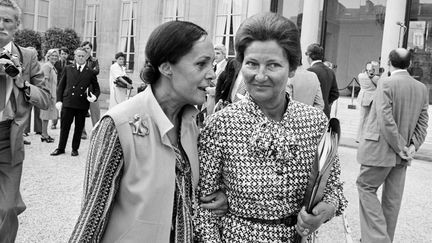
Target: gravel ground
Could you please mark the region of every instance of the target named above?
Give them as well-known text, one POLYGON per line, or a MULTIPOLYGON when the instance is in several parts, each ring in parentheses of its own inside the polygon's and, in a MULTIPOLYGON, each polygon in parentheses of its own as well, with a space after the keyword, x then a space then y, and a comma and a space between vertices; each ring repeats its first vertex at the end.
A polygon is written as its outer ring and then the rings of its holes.
MULTIPOLYGON (((66 150, 66 154, 54 157, 49 155, 57 147, 59 129, 48 131, 57 141, 50 144, 40 142, 40 137, 32 134, 28 139, 33 143, 26 147, 26 156, 21 187, 24 200, 27 206, 27 210, 19 216, 20 226, 16 242, 34 243, 38 242, 49 243, 66 242, 71 232, 79 212, 82 193, 82 186, 84 175, 84 168, 88 147, 88 140, 82 140, 79 157, 70 157, 71 136, 66 150)), ((413 242, 428 243, 432 242, 432 221, 430 217, 431 209, 432 192, 430 185, 432 185, 432 162, 414 161, 408 172, 403 203, 394 242, 406 243, 413 242)), ((360 234, 358 215, 358 199, 355 181, 360 167, 355 160, 355 149, 341 147, 339 151, 342 163, 342 178, 345 182, 345 193, 349 203, 346 213, 352 231, 351 235, 355 242, 359 242, 360 234)), ((337 217, 322 227, 320 231, 320 242, 329 243, 345 242, 341 217, 337 217)), ((87 132, 91 122, 87 118, 87 132)))

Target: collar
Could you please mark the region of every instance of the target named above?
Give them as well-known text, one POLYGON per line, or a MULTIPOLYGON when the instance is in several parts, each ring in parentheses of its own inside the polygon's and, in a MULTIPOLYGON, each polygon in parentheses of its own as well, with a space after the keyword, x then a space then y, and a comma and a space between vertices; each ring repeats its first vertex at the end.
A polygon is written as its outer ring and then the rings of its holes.
POLYGON ((80 65, 77 63, 76 62, 76 67, 78 70, 78 67, 82 66, 81 72, 82 71, 86 64, 86 63, 80 65))
MULTIPOLYGON (((164 137, 167 135, 168 131, 172 129, 174 126, 166 115, 163 111, 160 105, 156 99, 151 88, 151 84, 143 92, 143 104, 147 104, 145 106, 145 110, 154 121, 160 132, 161 141, 164 141, 164 137)), ((181 131, 184 131, 183 126, 189 126, 191 122, 195 122, 195 116, 197 115, 198 111, 194 106, 190 105, 186 105, 183 109, 181 123, 181 131)))
POLYGON ((219 70, 222 66, 226 64, 227 60, 226 62, 226 59, 223 59, 223 60, 216 64, 217 69, 215 70, 219 70))
POLYGON ((10 42, 4 46, 3 49, 9 51, 7 52, 12 53, 12 42, 10 42))
POLYGON ((310 66, 312 66, 317 63, 321 63, 320 62, 322 63, 322 60, 315 60, 311 62, 310 66))
POLYGON ((391 76, 392 76, 397 73, 407 73, 407 70, 405 69, 397 69, 391 72, 391 76))

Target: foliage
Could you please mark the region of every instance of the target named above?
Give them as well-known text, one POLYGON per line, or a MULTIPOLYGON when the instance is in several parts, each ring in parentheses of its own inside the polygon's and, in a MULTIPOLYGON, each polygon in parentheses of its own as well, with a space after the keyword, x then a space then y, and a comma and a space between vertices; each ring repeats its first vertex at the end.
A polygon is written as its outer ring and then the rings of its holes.
POLYGON ((17 31, 14 36, 14 42, 19 45, 23 47, 34 47, 37 51, 39 60, 43 57, 42 52, 42 37, 41 33, 38 32, 33 30, 27 29, 23 29, 17 31))
POLYGON ((75 30, 69 28, 63 29, 55 27, 52 27, 47 30, 44 35, 44 39, 43 46, 44 53, 50 49, 55 48, 59 48, 64 47, 68 48, 69 52, 72 54, 77 47, 79 47, 80 41, 80 39, 78 35, 75 30))

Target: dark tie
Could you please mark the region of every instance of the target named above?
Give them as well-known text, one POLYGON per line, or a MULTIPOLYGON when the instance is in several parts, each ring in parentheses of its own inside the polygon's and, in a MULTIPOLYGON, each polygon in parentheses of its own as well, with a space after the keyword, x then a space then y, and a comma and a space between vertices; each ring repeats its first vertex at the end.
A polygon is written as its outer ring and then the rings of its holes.
POLYGON ((3 111, 6 105, 6 76, 4 75, 0 75, 0 111, 3 111))
POLYGON ((79 71, 77 72, 81 72, 81 65, 79 65, 77 70, 79 71))
POLYGON ((216 66, 215 64, 213 70, 214 68, 214 72, 216 72, 217 68, 217 64, 216 66))

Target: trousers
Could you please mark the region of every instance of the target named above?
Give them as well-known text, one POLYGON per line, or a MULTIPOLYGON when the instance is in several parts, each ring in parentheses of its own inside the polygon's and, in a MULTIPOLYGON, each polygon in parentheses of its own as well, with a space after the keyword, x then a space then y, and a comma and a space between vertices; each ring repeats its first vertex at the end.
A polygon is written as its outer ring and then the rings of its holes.
POLYGON ((359 204, 361 235, 362 243, 386 243, 393 242, 394 235, 402 199, 404 189, 407 166, 399 164, 394 167, 378 167, 361 165, 360 172, 356 182, 359 195, 359 204), (381 204, 378 198, 376 192, 382 184, 382 193, 381 204))

